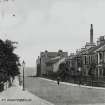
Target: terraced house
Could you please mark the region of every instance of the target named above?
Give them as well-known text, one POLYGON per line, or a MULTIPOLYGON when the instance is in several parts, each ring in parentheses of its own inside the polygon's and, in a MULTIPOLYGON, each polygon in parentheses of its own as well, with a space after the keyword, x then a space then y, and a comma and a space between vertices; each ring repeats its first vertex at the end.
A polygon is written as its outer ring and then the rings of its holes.
POLYGON ((91 23, 90 30, 90 41, 86 43, 85 47, 81 48, 81 49, 76 51, 76 53, 71 53, 69 57, 67 52, 62 52, 64 51, 60 50, 57 52, 49 52, 46 50, 45 52, 41 52, 40 54, 40 58, 39 56, 37 60, 37 64, 38 70, 37 68, 38 74, 42 75, 46 75, 50 72, 57 72, 57 71, 59 68, 59 64, 63 62, 67 62, 66 63, 68 67, 68 69, 72 76, 73 75, 78 75, 78 74, 80 71, 83 76, 88 76, 90 75, 96 77, 101 77, 105 76, 105 36, 100 36, 97 41, 97 43, 94 43, 93 37, 94 35, 93 30, 93 26, 91 23))
POLYGON ((105 75, 103 74, 104 72, 103 68, 105 60, 104 53, 105 40, 104 36, 100 36, 99 40, 97 41, 97 45, 86 50, 82 53, 82 58, 83 64, 82 69, 85 75, 90 75, 88 74, 92 75, 91 74, 98 77, 105 75))
MULTIPOLYGON (((70 67, 68 68, 73 68, 74 69, 74 73, 76 76, 76 74, 80 69, 82 73, 82 75, 86 76, 91 75, 98 77, 103 77, 105 74, 105 69, 104 71, 105 67, 105 36, 100 36, 98 40, 97 39, 97 44, 94 43, 93 38, 93 26, 91 23, 90 34, 90 42, 87 42, 84 48, 79 49, 81 50, 76 51, 76 53, 72 56, 71 54, 70 57, 71 59, 68 60, 70 65, 70 67)), ((70 70, 73 71, 72 69, 70 70)))

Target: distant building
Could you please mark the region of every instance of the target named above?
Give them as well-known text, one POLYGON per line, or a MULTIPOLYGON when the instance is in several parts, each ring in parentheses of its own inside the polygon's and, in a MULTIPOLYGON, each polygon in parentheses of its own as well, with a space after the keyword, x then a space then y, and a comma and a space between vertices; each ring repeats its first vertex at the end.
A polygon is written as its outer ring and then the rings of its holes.
POLYGON ((89 68, 92 63, 94 63, 96 65, 96 69, 94 71, 94 75, 99 77, 103 75, 102 71, 103 72, 102 67, 101 68, 100 66, 100 61, 101 63, 101 67, 102 65, 102 62, 101 61, 104 61, 105 55, 104 57, 104 52, 105 48, 104 50, 105 43, 105 39, 104 36, 100 36, 99 40, 96 42, 98 42, 97 45, 86 50, 85 51, 82 55, 82 58, 83 64, 82 68, 85 73, 85 75, 88 75, 89 71, 90 68, 89 68))
POLYGON ((69 60, 68 58, 70 65, 69 69, 70 67, 71 71, 75 72, 73 73, 76 74, 77 74, 79 69, 81 68, 83 76, 84 75, 88 75, 88 64, 87 66, 88 60, 87 62, 88 57, 87 56, 90 50, 91 49, 95 47, 96 46, 93 40, 93 26, 91 23, 90 30, 90 42, 87 42, 85 46, 86 47, 84 47, 79 50, 78 49, 74 55, 71 54, 69 60))
POLYGON ((97 45, 96 46, 93 42, 93 25, 91 25, 90 34, 90 43, 88 44, 86 44, 85 48, 82 52, 81 54, 82 60, 82 70, 83 74, 87 76, 88 75, 89 75, 90 66, 93 62, 96 66, 96 69, 93 70, 93 74, 94 76, 98 76, 99 77, 103 75, 102 65, 102 63, 100 67, 100 59, 104 59, 104 51, 105 41, 105 37, 104 36, 100 36, 97 41, 97 45))
POLYGON ((37 62, 37 66, 38 70, 37 68, 38 73, 36 74, 41 75, 48 74, 50 72, 57 72, 58 68, 59 70, 59 66, 62 62, 66 62, 66 64, 70 73, 72 74, 70 75, 78 75, 78 74, 81 70, 81 74, 84 76, 92 75, 97 77, 101 77, 105 76, 105 36, 100 36, 97 41, 97 44, 94 43, 93 36, 93 26, 91 23, 90 30, 90 41, 86 43, 85 47, 81 48, 81 49, 76 51, 76 53, 71 53, 69 57, 67 52, 62 52, 64 51, 60 50, 57 52, 49 52, 46 50, 45 52, 41 52, 40 55, 40 57, 38 57, 37 62), (93 67, 94 65, 94 69, 93 67))
POLYGON ((105 75, 105 36, 100 36, 97 41, 97 45, 96 46, 93 40, 93 26, 91 23, 90 32, 90 42, 87 42, 85 46, 86 47, 81 48, 81 50, 77 50, 75 54, 71 54, 68 59, 67 62, 69 62, 69 66, 70 72, 71 70, 73 75, 73 72, 76 76, 76 72, 77 74, 79 68, 81 68, 82 72, 82 75, 87 76, 89 75, 89 72, 91 64, 94 63, 96 67, 93 71, 92 70, 94 76, 101 77, 105 75))
POLYGON ((77 62, 77 58, 76 54, 72 53, 71 53, 69 57, 66 59, 66 63, 68 66, 69 71, 71 74, 72 75, 76 75, 77 74, 78 66, 77 62))
POLYGON ((98 42, 98 46, 100 46, 95 52, 97 55, 97 75, 98 77, 102 77, 105 76, 105 36, 103 40, 100 40, 99 44, 98 42))
POLYGON ((65 57, 66 59, 68 57, 68 53, 66 52, 62 52, 64 51, 60 50, 57 52, 48 52, 46 49, 45 52, 41 52, 40 55, 40 57, 38 57, 37 62, 37 66, 40 65, 40 68, 39 66, 40 69, 37 69, 37 73, 41 75, 46 75, 50 72, 57 72, 57 71, 59 67, 59 65, 60 63, 65 61, 65 57))
POLYGON ((104 71, 105 67, 103 70, 103 65, 105 65, 104 62, 105 64, 105 56, 104 51, 105 53, 105 47, 104 49, 105 45, 105 36, 100 36, 97 41, 97 45, 86 50, 84 54, 82 54, 83 67, 82 68, 84 72, 85 70, 85 75, 89 75, 89 72, 90 66, 93 62, 96 66, 96 70, 95 68, 93 72, 94 76, 101 77, 105 75, 105 69, 104 71))

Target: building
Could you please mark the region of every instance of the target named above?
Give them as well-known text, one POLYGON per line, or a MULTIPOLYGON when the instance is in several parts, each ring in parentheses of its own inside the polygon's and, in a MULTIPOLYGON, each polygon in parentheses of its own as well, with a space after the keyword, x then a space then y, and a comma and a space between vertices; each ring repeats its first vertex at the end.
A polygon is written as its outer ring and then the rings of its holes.
POLYGON ((64 51, 60 50, 57 52, 52 52, 44 51, 46 52, 41 52, 40 55, 38 62, 40 62, 37 64, 40 64, 40 70, 38 70, 39 72, 39 74, 48 74, 48 72, 56 72, 59 68, 59 64, 63 62, 67 62, 66 63, 68 67, 69 72, 70 70, 71 75, 77 75, 81 70, 81 74, 84 76, 87 76, 92 75, 97 77, 101 77, 105 76, 105 36, 100 36, 98 39, 96 44, 95 44, 93 39, 94 36, 93 31, 94 33, 93 26, 91 23, 90 28, 90 41, 86 43, 85 47, 81 48, 81 49, 76 51, 76 53, 71 53, 69 57, 67 52, 62 52, 64 51))
POLYGON ((82 55, 82 59, 83 63, 82 69, 83 71, 86 76, 89 75, 90 66, 94 63, 95 66, 96 64, 96 69, 93 70, 93 75, 99 77, 103 75, 103 73, 102 66, 100 69, 100 61, 102 65, 102 61, 104 61, 104 52, 105 40, 104 36, 100 36, 99 40, 97 41, 97 45, 86 50, 85 51, 82 55))
POLYGON ((78 71, 79 63, 78 65, 79 57, 77 54, 71 53, 70 55, 66 60, 66 64, 68 65, 68 69, 72 76, 73 75, 77 75, 78 71))
POLYGON ((100 40, 98 41, 98 45, 100 45, 100 47, 95 52, 97 54, 97 75, 98 77, 102 77, 105 76, 105 39, 104 36, 103 37, 104 39, 103 40, 101 40, 102 36, 100 37, 100 40), (102 41, 102 42, 101 41, 102 41))
POLYGON ((104 70, 102 68, 102 62, 103 64, 105 60, 103 59, 105 59, 104 54, 105 39, 105 36, 100 36, 97 41, 97 45, 96 46, 93 42, 93 26, 91 23, 90 34, 90 43, 85 45, 85 49, 84 50, 81 54, 82 58, 82 71, 84 75, 88 76, 89 74, 89 70, 91 69, 91 65, 94 64, 95 67, 94 70, 91 71, 94 73, 92 73, 94 76, 101 77, 103 76, 104 70))
POLYGON ((105 72, 105 70, 103 68, 105 61, 105 36, 100 36, 97 41, 97 44, 94 43, 93 38, 93 26, 91 23, 90 30, 90 42, 87 42, 85 46, 86 47, 84 47, 77 51, 76 52, 75 54, 71 54, 68 59, 67 62, 69 62, 69 68, 71 72, 72 70, 72 74, 74 73, 76 75, 79 69, 82 71, 82 75, 86 76, 90 75, 89 72, 90 74, 90 69, 92 73, 92 75, 99 77, 100 77, 104 76, 105 72), (90 67, 93 65, 95 66, 94 70, 91 70, 92 69, 94 69, 90 67))
POLYGON ((38 57, 37 62, 37 74, 40 75, 46 75, 51 72, 57 72, 59 68, 59 65, 62 61, 63 63, 68 56, 68 53, 66 52, 62 52, 64 51, 60 50, 57 52, 48 52, 46 49, 45 51, 40 53, 40 57, 38 57))
POLYGON ((75 54, 69 56, 71 57, 68 59, 70 65, 69 69, 70 67, 71 71, 74 71, 72 72, 76 75, 77 74, 79 70, 81 70, 83 75, 88 75, 88 73, 90 62, 89 63, 90 59, 89 61, 90 57, 91 56, 92 56, 90 52, 92 52, 92 51, 96 46, 93 40, 93 26, 91 23, 90 30, 90 42, 86 42, 86 43, 85 47, 84 47, 79 50, 77 50, 75 54))

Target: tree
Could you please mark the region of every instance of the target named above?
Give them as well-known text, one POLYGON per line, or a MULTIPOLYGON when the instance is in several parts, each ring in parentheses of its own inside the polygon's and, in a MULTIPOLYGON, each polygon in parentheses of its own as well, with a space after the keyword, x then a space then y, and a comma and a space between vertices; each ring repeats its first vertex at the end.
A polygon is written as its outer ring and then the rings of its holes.
POLYGON ((93 82, 95 74, 95 72, 97 68, 96 63, 93 61, 90 65, 88 74, 90 75, 91 79, 91 84, 93 87, 93 82))
POLYGON ((63 80, 66 80, 70 75, 70 74, 67 64, 64 62, 60 64, 59 67, 58 73, 57 73, 59 77, 63 80))
POLYGON ((91 76, 94 76, 95 74, 96 67, 96 63, 94 62, 93 61, 90 65, 88 74, 91 76))
POLYGON ((17 42, 13 42, 9 40, 6 40, 4 41, 0 39, 0 74, 1 72, 0 79, 3 81, 10 80, 11 76, 13 78, 17 75, 19 74, 19 69, 20 63, 19 62, 19 58, 14 52, 14 51, 16 47, 14 44, 17 44, 17 42), (6 80, 3 79, 1 75, 3 75, 4 76, 6 80))

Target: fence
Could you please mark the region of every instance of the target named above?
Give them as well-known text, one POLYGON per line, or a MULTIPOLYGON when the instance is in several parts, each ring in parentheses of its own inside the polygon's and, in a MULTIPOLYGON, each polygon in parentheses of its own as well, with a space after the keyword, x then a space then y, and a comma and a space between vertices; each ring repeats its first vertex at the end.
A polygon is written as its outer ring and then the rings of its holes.
MULTIPOLYGON (((80 75, 82 76, 78 75, 68 75, 70 76, 66 76, 60 79, 62 80, 60 81, 67 82, 76 84, 90 86, 101 87, 105 87, 105 77, 101 77, 97 78, 99 77, 88 76, 84 76, 80 75)), ((43 75, 43 77, 48 78, 53 80, 57 80, 57 74, 55 73, 56 74, 48 75, 43 75)))
POLYGON ((99 77, 85 76, 72 76, 74 75, 70 76, 64 80, 63 81, 72 83, 85 85, 90 86, 103 87, 105 87, 105 77, 101 77, 97 78, 99 77))
POLYGON ((0 83, 0 91, 1 93, 4 89, 4 83, 0 83))
POLYGON ((8 81, 4 81, 6 82, 3 81, 1 82, 0 83, 0 92, 2 92, 2 91, 7 89, 7 88, 11 86, 10 84, 12 84, 8 81))

